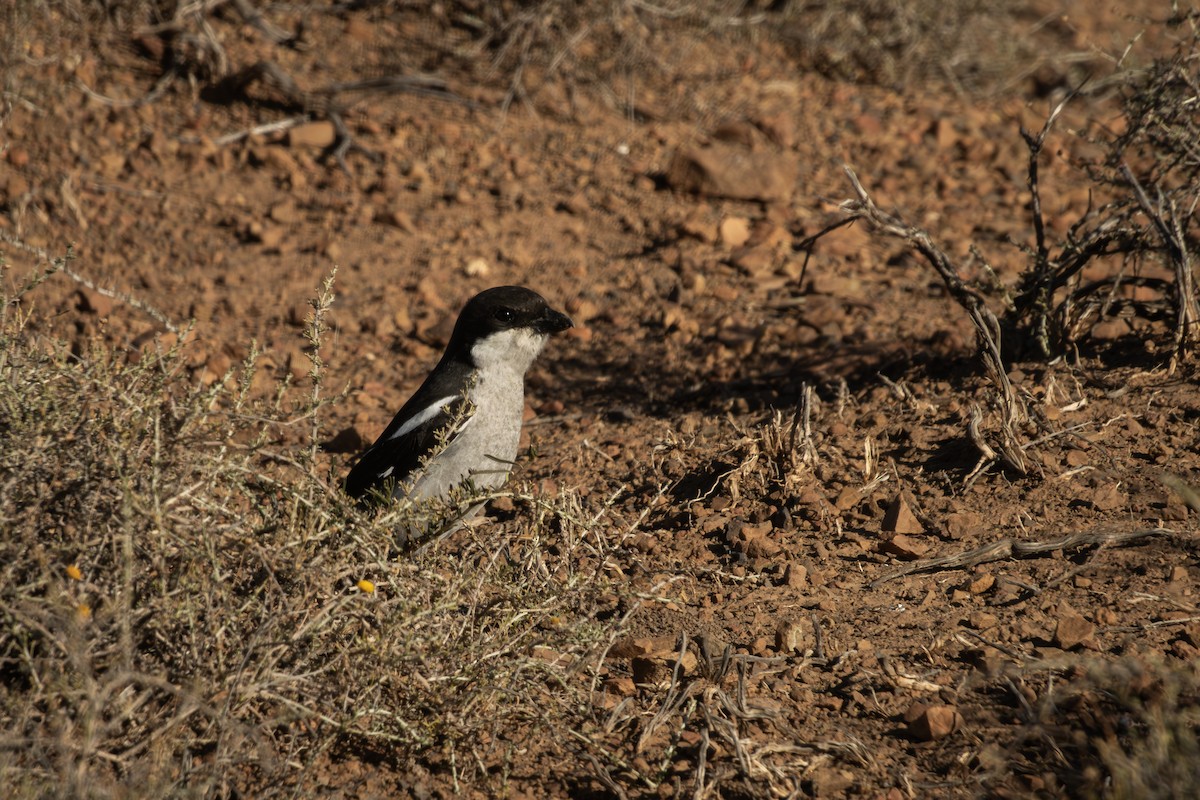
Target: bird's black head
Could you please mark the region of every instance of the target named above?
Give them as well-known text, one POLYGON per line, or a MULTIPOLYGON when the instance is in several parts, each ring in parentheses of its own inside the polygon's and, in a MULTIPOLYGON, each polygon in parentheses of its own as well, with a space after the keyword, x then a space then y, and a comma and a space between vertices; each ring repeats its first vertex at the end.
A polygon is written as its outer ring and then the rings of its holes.
POLYGON ((518 286, 502 286, 483 291, 469 301, 460 314, 454 329, 448 351, 468 352, 476 343, 493 334, 524 329, 536 334, 547 336, 570 328, 573 324, 568 316, 551 308, 540 294, 527 288, 518 286))

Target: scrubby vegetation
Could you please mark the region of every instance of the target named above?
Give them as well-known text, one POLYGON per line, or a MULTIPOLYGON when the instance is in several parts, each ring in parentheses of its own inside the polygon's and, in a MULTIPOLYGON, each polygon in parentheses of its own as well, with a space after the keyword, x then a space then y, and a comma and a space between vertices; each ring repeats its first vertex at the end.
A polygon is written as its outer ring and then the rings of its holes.
POLYGON ((346 748, 432 755, 466 782, 480 782, 477 753, 516 748, 525 726, 561 731, 580 724, 593 668, 614 627, 609 581, 595 566, 606 535, 604 518, 569 501, 523 497, 524 525, 489 534, 461 551, 398 555, 390 529, 394 518, 362 515, 335 489, 337 476, 321 475, 308 448, 278 449, 272 443, 277 426, 307 426, 321 411, 320 401, 301 407, 249 399, 253 358, 208 388, 190 383, 182 366, 188 336, 150 343, 141 354, 98 349, 72 354, 64 343, 32 333, 25 324, 36 310, 36 296, 29 290, 4 298, 0 329, 0 513, 6 533, 0 545, 0 717, 4 722, 0 772, 12 796, 258 796, 296 790, 314 765, 346 748))
POLYGON ((0 269, 0 776, 13 797, 250 797, 338 792, 730 797, 886 795, 1166 797, 1197 794, 1197 659, 1194 447, 1200 182, 1200 16, 1183 9, 1144 23, 1168 48, 1053 53, 1042 39, 1069 39, 1070 21, 1023 3, 981 11, 971 2, 480 2, 335 4, 307 10, 249 2, 23 0, 0 11, 1 120, 90 102, 82 129, 112 121, 136 141, 107 168, 77 135, 61 148, 73 157, 30 184, 37 161, 0 143, 0 251, 23 266, 0 269), (554 281, 589 337, 561 343, 563 400, 544 390, 537 414, 561 428, 557 456, 570 480, 517 481, 492 497, 491 520, 426 548, 398 547, 395 509, 364 513, 338 489, 364 417, 376 425, 399 360, 423 366, 451 309, 460 257, 471 280, 554 281), (832 113, 867 90, 996 99, 1020 86, 1039 123, 1010 131, 1015 148, 957 146, 993 128, 905 130, 904 163, 989 160, 997 197, 1020 198, 940 234, 979 187, 920 187, 896 203, 866 169, 848 170, 852 199, 815 198, 808 184, 775 202, 698 195, 673 205, 664 156, 697 142, 811 163, 852 160, 837 137, 852 127, 868 139, 888 121, 864 100, 823 149, 806 149, 815 131, 779 119, 832 113), (152 306, 184 287, 146 269, 130 293, 103 289, 129 244, 108 242, 81 268, 64 242, 140 221, 114 201, 91 227, 81 191, 159 201, 183 183, 152 183, 156 172, 235 174, 245 167, 252 202, 217 189, 184 224, 209 225, 266 259, 345 258, 357 309, 334 324, 336 282, 312 285, 310 306, 281 310, 270 278, 242 276, 189 239, 135 244, 204 274, 183 326, 152 306), (227 303, 226 320, 253 311, 292 339, 287 355, 262 353, 250 337, 214 348, 203 295, 219 270, 229 295, 261 295, 261 305, 227 303), (540 174, 543 149, 489 141, 474 128, 528 112, 570 151, 540 174), (547 265, 483 225, 493 211, 523 239, 553 219, 578 248, 547 265), (821 257, 851 222, 883 235, 879 262, 821 257), (463 113, 448 129, 426 128, 428 108, 391 117, 369 102, 403 93, 463 113), (317 120, 335 125, 319 159, 278 135, 317 120), (205 112, 267 108, 270 118, 216 137, 205 112), (435 311, 417 320, 370 280, 394 266, 386 281, 435 311), (29 91, 17 82, 57 58, 72 77, 29 91), (855 362, 845 370, 803 367, 806 351, 855 362), (369 143, 402 152, 403 167, 351 149, 369 143), (436 242, 409 265, 409 242, 432 228, 436 242), (1045 568, 997 570, 986 565, 1037 556, 1045 568), (315 34, 354 46, 309 55, 315 34), (617 121, 608 139, 586 139, 605 112, 617 121), (588 226, 619 228, 624 239, 586 239, 588 226), (428 218, 390 204, 410 190, 428 218), (367 48, 374 25, 386 26, 386 47, 367 48), (811 97, 795 73, 829 82, 811 97), (97 319, 127 313, 137 321, 105 328, 97 319))

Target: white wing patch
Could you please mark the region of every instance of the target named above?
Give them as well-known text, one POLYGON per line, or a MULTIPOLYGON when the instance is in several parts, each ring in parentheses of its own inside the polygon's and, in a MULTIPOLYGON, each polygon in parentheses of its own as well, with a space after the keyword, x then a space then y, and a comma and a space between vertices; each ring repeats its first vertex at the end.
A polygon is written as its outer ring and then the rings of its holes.
POLYGON ((442 411, 445 406, 458 399, 458 395, 449 395, 435 402, 411 418, 388 438, 388 442, 401 438, 433 418, 442 411))

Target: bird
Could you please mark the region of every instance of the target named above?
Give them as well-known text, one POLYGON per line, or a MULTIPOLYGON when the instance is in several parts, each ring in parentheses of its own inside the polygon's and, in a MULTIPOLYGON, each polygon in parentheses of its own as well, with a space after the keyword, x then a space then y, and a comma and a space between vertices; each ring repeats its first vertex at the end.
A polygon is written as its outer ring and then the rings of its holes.
MULTIPOLYGON (((570 317, 552 308, 539 293, 521 286, 501 286, 485 290, 468 301, 457 318, 450 340, 439 362, 372 445, 363 452, 346 477, 343 489, 363 506, 377 505, 390 499, 410 500, 419 505, 439 501, 456 502, 460 497, 505 484, 517 454, 523 417, 525 374, 551 336, 574 326, 570 317)), ((433 532, 429 520, 417 520, 402 536, 410 540, 433 532)), ((455 521, 474 515, 482 505, 478 501, 455 521)))

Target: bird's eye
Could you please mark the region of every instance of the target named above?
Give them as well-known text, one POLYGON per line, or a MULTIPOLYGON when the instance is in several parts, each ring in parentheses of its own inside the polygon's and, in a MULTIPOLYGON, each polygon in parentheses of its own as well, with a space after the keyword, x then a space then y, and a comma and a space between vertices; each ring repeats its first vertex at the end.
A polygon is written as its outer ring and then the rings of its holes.
POLYGON ((494 316, 499 322, 510 323, 514 318, 515 314, 512 309, 504 308, 499 308, 494 312, 494 316))

